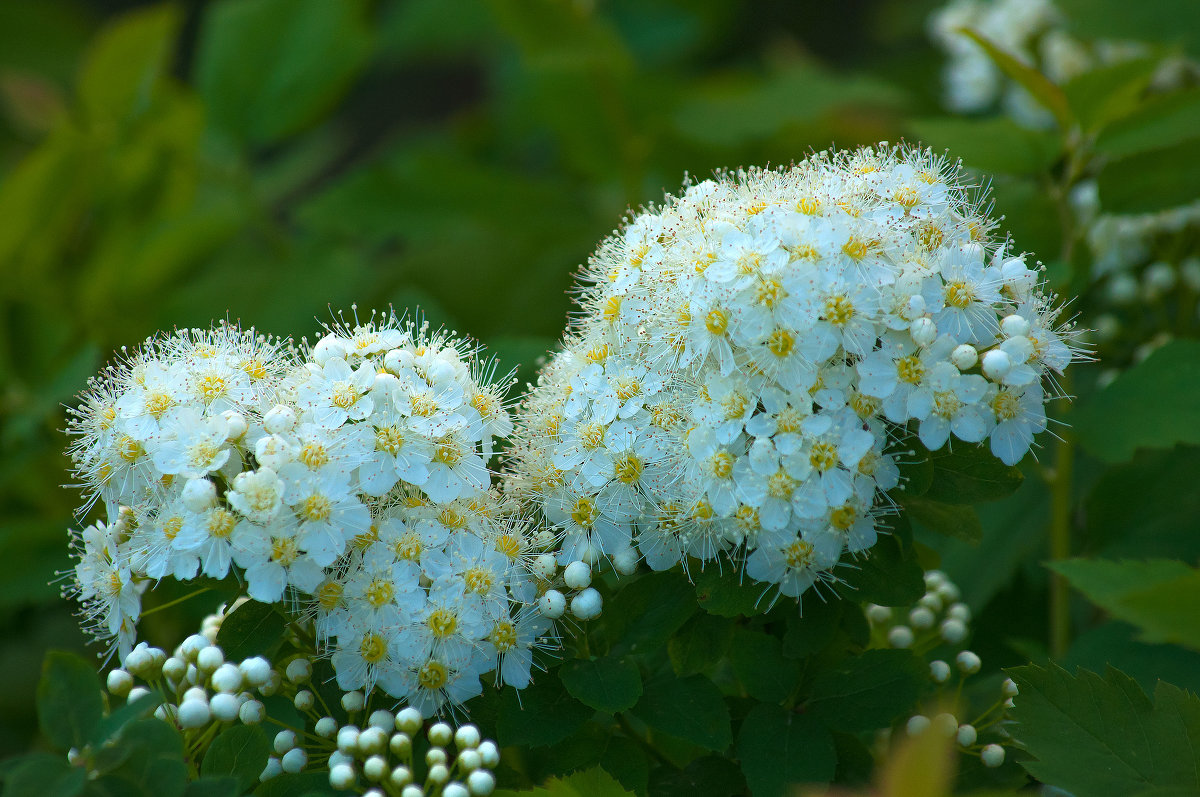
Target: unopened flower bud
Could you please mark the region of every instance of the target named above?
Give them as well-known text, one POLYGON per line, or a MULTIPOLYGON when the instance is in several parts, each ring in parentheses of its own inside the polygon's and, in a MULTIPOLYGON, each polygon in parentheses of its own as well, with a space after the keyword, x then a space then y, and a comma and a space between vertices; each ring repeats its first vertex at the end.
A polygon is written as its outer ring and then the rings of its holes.
POLYGON ((957 744, 963 747, 970 747, 974 745, 977 739, 977 731, 973 725, 967 724, 963 724, 958 729, 956 735, 957 744))
POLYGON ((931 723, 930 719, 923 715, 914 715, 906 722, 906 733, 910 736, 916 736, 922 733, 930 727, 931 723))
POLYGON ((637 552, 631 546, 617 551, 612 558, 613 567, 619 575, 631 575, 637 570, 639 559, 637 552))
POLYGON ((981 668, 981 660, 973 651, 965 650, 959 653, 956 658, 957 665, 961 672, 968 674, 973 674, 978 672, 981 668))
POLYGON ((248 725, 252 725, 261 723, 265 717, 265 707, 260 701, 251 699, 245 702, 240 706, 238 715, 241 722, 248 725))
POLYGON ((950 357, 954 366, 961 371, 965 371, 974 367, 978 361, 978 354, 976 349, 971 344, 961 344, 952 351, 950 357))
POLYGON ((349 789, 353 784, 356 777, 354 769, 351 765, 343 763, 330 768, 330 785, 336 789, 349 789))
POLYGON ((491 794, 495 788, 495 779, 491 772, 483 770, 478 770, 471 773, 467 779, 468 788, 472 797, 486 797, 491 794))
POLYGON ((986 767, 993 768, 999 767, 1003 764, 1005 757, 1005 751, 1003 747, 997 744, 988 744, 981 751, 981 758, 983 763, 986 767))
POLYGON ((889 645, 894 648, 908 648, 913 644, 914 638, 913 632, 908 626, 898 625, 889 630, 887 637, 889 645))
POLYGON ((984 354, 982 361, 982 369, 985 376, 994 381, 999 381, 1010 372, 1012 365, 1009 355, 999 349, 993 349, 984 354))
POLYGON ((937 683, 943 683, 947 681, 951 674, 951 669, 948 663, 942 660, 936 660, 930 663, 930 670, 931 678, 937 683))
POLYGON ((572 589, 581 590, 590 586, 591 580, 591 568, 587 563, 580 561, 576 561, 568 564, 564 571, 564 580, 567 586, 572 589))
POLYGON ((216 488, 212 481, 205 478, 192 478, 187 481, 181 494, 181 499, 185 507, 191 512, 199 514, 204 512, 216 504, 217 498, 216 488))
POLYGON ((542 615, 550 619, 556 619, 562 616, 566 608, 566 600, 562 593, 557 590, 550 589, 545 592, 538 601, 538 607, 542 615))
POLYGON ((106 681, 107 688, 110 693, 117 697, 126 697, 133 686, 133 678, 128 671, 120 669, 114 669, 108 673, 106 681))
POLYGON ((263 427, 268 434, 275 435, 284 434, 292 429, 297 419, 295 411, 291 408, 282 404, 277 404, 263 416, 263 427))
POLYGON ((589 587, 576 595, 571 602, 571 612, 577 619, 587 621, 600 615, 602 610, 602 600, 598 591, 589 587))
POLYGON ((201 727, 208 723, 211 715, 209 705, 206 700, 185 699, 179 707, 177 715, 180 727, 187 729, 193 729, 201 727))

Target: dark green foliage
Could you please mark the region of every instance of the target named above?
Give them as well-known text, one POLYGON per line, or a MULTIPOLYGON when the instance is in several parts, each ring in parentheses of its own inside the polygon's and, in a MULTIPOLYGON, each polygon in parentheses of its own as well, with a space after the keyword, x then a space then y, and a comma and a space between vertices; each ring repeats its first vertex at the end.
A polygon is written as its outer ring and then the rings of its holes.
POLYGON ((637 666, 632 660, 605 657, 593 660, 575 660, 564 663, 559 669, 559 675, 568 693, 586 705, 597 710, 611 713, 627 710, 635 704, 642 693, 642 681, 637 666))
POLYGON ((244 789, 257 782, 272 751, 270 740, 260 726, 233 725, 220 733, 212 742, 205 754, 201 768, 201 775, 207 777, 234 776, 244 789))
POLYGON ((652 728, 709 750, 722 751, 732 742, 729 711, 719 690, 709 679, 697 674, 681 678, 665 675, 647 683, 641 698, 631 712, 652 728))
POLYGON ((100 722, 104 711, 104 705, 95 668, 92 664, 72 654, 55 651, 47 655, 43 667, 42 677, 37 690, 37 705, 39 721, 43 731, 58 748, 81 747, 91 739, 93 731, 100 722))
POLYGON ((278 647, 282 639, 286 623, 285 619, 276 606, 250 600, 240 605, 224 619, 218 634, 217 643, 224 652, 226 659, 235 663, 256 655, 269 655, 278 647))
POLYGON ((737 754, 752 794, 765 796, 783 794, 790 784, 829 782, 834 777, 837 762, 835 745, 829 730, 813 717, 769 704, 760 704, 751 711, 742 724, 737 741, 737 754))

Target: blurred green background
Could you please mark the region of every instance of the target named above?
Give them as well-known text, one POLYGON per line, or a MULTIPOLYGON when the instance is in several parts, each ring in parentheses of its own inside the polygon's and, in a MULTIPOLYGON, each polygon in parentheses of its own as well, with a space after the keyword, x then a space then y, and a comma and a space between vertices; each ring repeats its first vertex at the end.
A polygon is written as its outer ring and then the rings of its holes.
MULTIPOLYGON (((0 1, 0 630, 0 757, 27 747, 34 724, 33 695, 45 649, 86 647, 53 573, 68 567, 66 535, 78 497, 67 482, 63 408, 115 350, 160 330, 230 318, 279 335, 312 336, 331 308, 420 308, 432 321, 480 338, 525 380, 564 327, 574 270, 629 209, 661 198, 688 173, 702 177, 723 166, 789 163, 814 150, 918 135, 939 145, 962 135, 961 123, 937 125, 941 57, 925 36, 930 0, 851 0, 839 4, 777 0, 226 0, 165 4, 72 0, 0 1)), ((986 518, 983 548, 941 546, 995 642, 983 653, 999 665, 1036 657, 1044 631, 1045 577, 1036 562, 1045 540, 1045 488, 1031 484, 986 518)), ((969 164, 1004 173, 993 181, 998 206, 1021 248, 1057 257, 1061 235, 1045 190, 1043 138, 1000 125, 965 154, 969 164)), ((176 644, 211 606, 187 605, 146 619, 145 631, 156 644, 176 644)), ((1131 647, 1129 630, 1115 630, 1083 662, 1131 647)), ((1198 679, 1194 653, 1165 677, 1185 685, 1198 679)), ((1095 479, 1083 462, 1080 502, 1095 479)), ((148 605, 173 596, 164 588, 148 605)))

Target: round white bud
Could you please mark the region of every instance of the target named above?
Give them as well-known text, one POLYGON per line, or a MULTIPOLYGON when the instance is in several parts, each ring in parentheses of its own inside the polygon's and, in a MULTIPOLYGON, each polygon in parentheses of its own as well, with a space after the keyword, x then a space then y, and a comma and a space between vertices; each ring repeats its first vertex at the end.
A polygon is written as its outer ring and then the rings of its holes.
POLYGON ((468 724, 458 728, 454 735, 455 746, 460 750, 477 748, 481 741, 481 736, 476 726, 468 724))
POLYGON ((187 689, 183 694, 182 699, 185 700, 196 700, 204 702, 208 702, 208 694, 204 688, 198 686, 187 689))
POLYGON ((260 773, 259 780, 264 782, 271 779, 279 776, 283 772, 282 768, 282 764, 279 758, 271 755, 268 759, 263 771, 260 773))
POLYGON ((637 570, 639 559, 637 552, 631 547, 627 547, 619 550, 612 556, 612 563, 615 571, 621 575, 631 575, 637 570))
POLYGON ((951 674, 951 669, 948 663, 942 660, 936 660, 930 663, 930 674, 932 679, 937 683, 943 683, 947 681, 951 674))
POLYGON ((931 723, 930 719, 923 715, 914 715, 906 722, 906 731, 909 736, 915 736, 920 734, 930 727, 931 723))
POLYGON ((977 730, 973 725, 967 724, 963 724, 958 729, 956 735, 957 744, 963 747, 970 747, 974 745, 977 739, 977 730))
POLYGON ((241 689, 243 682, 243 674, 239 667, 231 663, 224 663, 218 667, 212 675, 210 681, 213 688, 220 692, 233 693, 241 689))
POLYGON ((117 697, 124 697, 128 695, 133 686, 133 678, 128 671, 120 669, 114 669, 108 673, 106 681, 107 688, 110 693, 117 697))
POLYGON ((963 641, 967 635, 967 628, 965 624, 958 620, 951 618, 944 621, 940 627, 940 634, 943 640, 951 644, 957 644, 963 641))
POLYGON ((913 628, 920 630, 931 628, 935 620, 934 613, 928 608, 921 605, 909 612, 909 622, 913 628))
POLYGON ((370 782, 378 782, 388 775, 389 773, 386 759, 378 755, 374 755, 367 758, 363 765, 363 774, 370 782))
POLYGON ((542 615, 549 619, 557 619, 562 616, 566 608, 566 600, 562 593, 557 590, 548 589, 541 597, 538 601, 538 608, 542 615))
POLYGON ((127 654, 124 660, 124 668, 131 673, 135 674, 139 674, 150 666, 151 658, 147 649, 146 643, 141 643, 128 654, 127 654))
POLYGON ((326 739, 331 738, 337 733, 338 727, 336 720, 333 717, 328 716, 318 719, 314 726, 314 732, 319 736, 326 739))
POLYGON ((437 764, 446 764, 448 757, 444 749, 437 747, 433 747, 426 751, 425 760, 426 764, 430 766, 437 764))
POLYGON ((442 797, 471 797, 467 788, 461 784, 456 782, 451 782, 446 784, 442 791, 442 797))
POLYGON ((925 317, 921 317, 912 321, 909 328, 910 335, 915 343, 919 346, 926 347, 933 343, 937 338, 938 331, 935 323, 931 318, 925 317))
POLYGON ((600 615, 602 611, 602 600, 600 592, 590 587, 575 595, 571 602, 571 611, 576 618, 584 621, 592 619, 600 615))
POLYGON ((957 586, 951 582, 948 581, 937 588, 936 593, 941 600, 946 603, 952 603, 959 600, 961 596, 960 592, 957 586))
POLYGON ((357 727, 348 725, 339 729, 336 736, 336 745, 338 750, 351 755, 357 748, 359 730, 357 727))
POLYGON ((206 700, 186 699, 180 704, 177 715, 179 724, 183 729, 193 729, 201 727, 207 724, 211 717, 209 705, 206 700))
POLYGON ((999 381, 1011 371, 1012 364, 1008 354, 999 349, 992 349, 984 354, 982 360, 982 369, 985 376, 994 381, 999 381))
POLYGON ((208 626, 201 631, 201 635, 211 644, 215 645, 219 630, 219 626, 208 626))
POLYGON ((237 696, 229 693, 220 693, 215 695, 210 699, 209 704, 211 714, 218 720, 222 722, 232 722, 238 719, 240 706, 237 696))
POLYGON ((329 754, 326 768, 332 769, 332 767, 342 764, 354 765, 355 761, 354 756, 338 750, 335 750, 329 754))
POLYGON ((411 738, 407 733, 399 732, 392 735, 389 742, 389 748, 393 754, 399 757, 405 756, 410 752, 412 744, 411 738))
POLYGON ((396 729, 411 736, 417 732, 422 726, 423 722, 423 718, 421 714, 417 709, 410 707, 406 707, 396 714, 395 725, 396 729))
POLYGON ((365 706, 365 695, 360 691, 355 690, 344 694, 341 699, 341 704, 344 710, 349 712, 362 710, 365 706))
POLYGON ((978 672, 981 668, 981 660, 979 656, 970 650, 964 650, 959 653, 956 658, 956 662, 960 671, 966 674, 973 674, 978 672))
POLYGON ((290 774, 295 774, 301 772, 307 764, 307 752, 302 748, 293 748, 283 755, 281 761, 283 771, 290 774))
POLYGON ((312 672, 312 666, 308 659, 304 658, 297 658, 288 663, 285 669, 285 677, 291 682, 295 684, 305 683, 311 678, 312 672))
POLYGON ((892 608, 873 604, 869 604, 866 608, 866 616, 871 623, 881 624, 890 620, 892 616, 892 608))
POLYGON ((1026 336, 1031 328, 1029 322, 1025 317, 1015 314, 1010 314, 1001 321, 1000 327, 1003 335, 1010 338, 1026 336))
POLYGON ((564 580, 567 586, 576 590, 582 590, 590 586, 591 582, 591 567, 587 563, 580 561, 576 561, 568 564, 564 571, 564 580))
POLYGON ((211 645, 198 652, 196 659, 196 667, 203 673, 208 673, 213 672, 224 663, 224 659, 222 650, 214 645, 211 645))
POLYGON ((296 733, 290 730, 282 730, 277 733, 273 742, 273 747, 276 753, 282 755, 296 746, 296 733))
POLYGON ((534 558, 531 569, 536 576, 546 581, 553 579, 557 571, 557 563, 554 557, 549 554, 541 554, 534 558))
POLYGON ((216 504, 217 498, 216 488, 212 481, 205 478, 191 478, 185 484, 181 496, 182 503, 191 512, 199 514, 204 512, 216 504))
POLYGON ((493 741, 489 740, 484 740, 477 749, 481 757, 483 766, 490 768, 494 768, 499 764, 500 760, 499 749, 493 741))
POLYGON ((414 784, 409 785, 404 787, 401 793, 401 797, 422 797, 426 794, 423 788, 414 784))
POLYGON ((914 638, 913 632, 908 626, 902 625, 898 625, 889 630, 887 637, 889 645, 894 648, 908 648, 913 644, 914 638))
POLYGON ((989 768, 996 768, 1003 764, 1005 757, 1005 751, 1003 747, 997 744, 988 744, 981 751, 981 758, 984 765, 989 768))
POLYGON ((904 306, 904 312, 900 315, 907 320, 917 320, 926 313, 927 305, 925 299, 921 294, 917 293, 910 296, 904 306))
POLYGON ((347 353, 346 347, 335 333, 330 333, 321 338, 314 346, 310 355, 313 362, 322 367, 331 359, 344 358, 347 353))
POLYGON ((227 426, 226 439, 230 441, 239 440, 248 430, 248 424, 244 415, 238 411, 230 409, 221 413, 222 417, 225 421, 227 426))
POLYGON ((412 781, 412 772, 407 766, 398 766, 391 771, 390 778, 391 784, 399 788, 406 785, 412 781))
POLYGON ((354 769, 350 764, 344 763, 340 763, 330 768, 330 785, 336 789, 347 789, 351 787, 355 781, 356 777, 354 769))
POLYGON ((312 708, 315 702, 314 694, 308 690, 299 690, 295 696, 293 702, 296 709, 302 711, 306 711, 312 708))
POLYGON ((270 696, 278 692, 282 684, 282 677, 277 670, 271 669, 267 682, 258 688, 261 695, 266 696, 270 696))
POLYGON ((429 767, 427 775, 427 780, 432 783, 439 785, 449 781, 449 771, 445 764, 439 763, 429 767))
POLYGON ((958 729, 958 722, 956 717, 949 713, 940 713, 932 719, 932 726, 937 733, 947 738, 954 737, 958 729))
POLYGON ((467 781, 469 793, 475 797, 485 797, 493 792, 495 788, 495 779, 493 774, 485 770, 477 770, 469 774, 467 781))
POLYGON ((249 687, 258 687, 265 683, 269 680, 271 670, 269 662, 264 657, 252 657, 244 660, 239 666, 246 683, 249 687))
POLYGON ((455 762, 461 771, 469 772, 479 768, 482 764, 482 760, 477 751, 473 749, 466 749, 459 753, 455 762))
POLYGON ((356 746, 359 752, 365 755, 369 755, 382 752, 386 747, 388 743, 388 737, 385 731, 379 728, 369 727, 359 734, 356 746))
POLYGON ((393 713, 385 709, 378 709, 370 714, 367 723, 369 727, 376 728, 385 731, 390 731, 394 726, 394 717, 393 713))
POLYGON ((284 434, 293 428, 297 419, 296 413, 292 408, 282 404, 277 404, 263 416, 263 427, 268 434, 275 435, 284 434))
POLYGON ((1019 695, 1019 689, 1015 682, 1010 678, 1006 678, 1002 684, 1002 693, 1008 697, 1013 697, 1019 695))
POLYGON ((978 361, 978 354, 976 349, 970 344, 961 344, 952 351, 950 357, 952 364, 961 371, 965 371, 974 367, 978 361))
POLYGON ((967 605, 960 603, 955 603, 949 607, 947 611, 948 617, 959 621, 965 623, 969 622, 971 618, 971 613, 970 609, 967 605))
POLYGON ((920 598, 918 602, 919 605, 926 608, 935 613, 941 611, 943 605, 941 599, 936 591, 928 592, 920 598))
POLYGON ((260 701, 251 699, 241 704, 238 715, 240 720, 245 724, 250 725, 261 723, 265 717, 265 707, 260 701))
POLYGON ((183 659, 172 656, 163 663, 162 672, 164 677, 177 683, 186 675, 187 669, 187 664, 183 659))

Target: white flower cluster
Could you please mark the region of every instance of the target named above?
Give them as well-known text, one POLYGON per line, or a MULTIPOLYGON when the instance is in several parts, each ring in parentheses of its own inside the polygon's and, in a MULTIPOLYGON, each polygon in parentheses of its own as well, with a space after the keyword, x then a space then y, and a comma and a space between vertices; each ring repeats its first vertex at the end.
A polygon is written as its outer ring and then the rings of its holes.
MULTIPOLYGON (((360 691, 345 692, 331 707, 310 688, 312 664, 304 657, 294 657, 278 667, 259 655, 238 662, 228 661, 216 640, 223 615, 212 615, 205 619, 202 633, 190 636, 170 654, 140 642, 106 678, 109 694, 132 703, 152 693, 162 698, 153 715, 175 727, 187 740, 189 752, 203 757, 205 746, 219 728, 238 722, 262 727, 273 734, 273 754, 263 761, 262 781, 311 768, 310 762, 329 770, 330 785, 373 797, 387 793, 410 797, 425 795, 489 795, 496 785, 492 770, 500 763, 496 743, 482 739, 476 727, 467 724, 455 730, 441 721, 428 729, 430 748, 425 755, 423 777, 413 759, 413 739, 425 726, 421 711, 408 707, 395 712, 384 709, 369 711, 366 696, 360 691), (263 698, 284 697, 302 717, 303 728, 292 728, 269 717, 263 698), (445 750, 453 740, 458 753, 450 758, 445 750), (354 722, 365 723, 361 731, 354 722)), ((69 757, 86 763, 87 757, 73 750, 69 757)))
MULTIPOLYGON (((893 608, 868 604, 866 614, 872 628, 872 634, 879 646, 898 648, 911 648, 923 651, 944 645, 958 646, 969 636, 970 608, 959 600, 960 594, 957 586, 940 571, 930 570, 925 573, 926 593, 906 614, 896 618, 893 608)), ((931 674, 936 682, 942 683, 949 677, 950 669, 946 663, 936 661, 931 664, 931 674)))
POLYGON ((876 516, 889 507, 884 493, 900 481, 890 444, 911 428, 931 451, 956 438, 967 445, 989 440, 992 452, 1009 465, 1021 459, 1045 424, 1043 376, 1063 370, 1074 357, 1055 321, 1057 312, 1023 257, 988 241, 991 222, 955 166, 929 153, 884 145, 848 153, 822 153, 788 169, 743 171, 688 186, 682 195, 638 215, 600 246, 586 270, 580 323, 544 370, 524 405, 510 460, 511 485, 563 533, 560 561, 612 559, 621 570, 641 556, 655 570, 728 552, 757 581, 775 584, 783 595, 796 596, 828 574, 844 553, 861 554, 876 541, 876 516))
POLYGON ((302 356, 287 345, 227 326, 152 341, 92 385, 73 419, 75 470, 89 495, 102 497, 111 521, 77 534, 76 590, 99 632, 117 636, 123 653, 134 643, 142 580, 225 578, 235 565, 251 597, 266 604, 297 597, 310 604, 319 639, 328 645, 342 689, 381 688, 428 713, 478 694, 481 674, 494 670, 498 680, 522 688, 530 680, 531 650, 550 627, 536 610, 537 578, 528 567, 535 553, 525 527, 492 486, 488 465, 494 438, 507 436, 512 427, 493 368, 466 343, 388 315, 365 323, 337 324, 302 356))
MULTIPOLYGON (((934 42, 950 57, 943 71, 945 104, 953 111, 969 113, 989 110, 998 105, 1020 125, 1030 128, 1045 128, 1053 125, 1053 118, 1022 87, 1007 79, 982 48, 960 32, 964 28, 973 30, 1022 63, 1035 65, 1052 81, 1060 85, 1100 67, 1150 55, 1152 50, 1140 43, 1129 41, 1082 41, 1069 33, 1069 21, 1050 0, 953 0, 930 15, 929 30, 934 42)), ((1153 87, 1162 88, 1178 85, 1189 72, 1195 73, 1195 64, 1181 57, 1164 58, 1152 82, 1153 87)))

